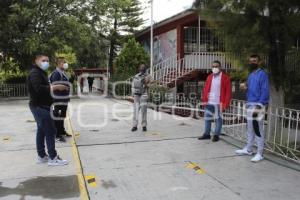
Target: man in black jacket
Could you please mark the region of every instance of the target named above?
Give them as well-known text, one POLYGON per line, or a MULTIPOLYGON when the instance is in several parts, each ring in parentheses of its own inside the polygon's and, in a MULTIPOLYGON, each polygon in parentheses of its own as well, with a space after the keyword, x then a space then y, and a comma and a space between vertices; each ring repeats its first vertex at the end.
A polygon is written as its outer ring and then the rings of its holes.
POLYGON ((67 165, 68 161, 61 159, 58 155, 55 148, 55 140, 56 130, 54 122, 51 116, 51 107, 53 100, 51 96, 51 92, 56 91, 62 91, 67 90, 67 87, 63 85, 56 85, 50 86, 46 71, 49 67, 49 58, 44 55, 37 55, 35 59, 35 63, 29 74, 27 82, 28 82, 28 87, 30 99, 29 107, 35 119, 37 126, 36 144, 38 156, 37 163, 44 163, 48 162, 48 166, 54 166, 67 165), (45 153, 45 139, 46 141, 49 156, 45 153))

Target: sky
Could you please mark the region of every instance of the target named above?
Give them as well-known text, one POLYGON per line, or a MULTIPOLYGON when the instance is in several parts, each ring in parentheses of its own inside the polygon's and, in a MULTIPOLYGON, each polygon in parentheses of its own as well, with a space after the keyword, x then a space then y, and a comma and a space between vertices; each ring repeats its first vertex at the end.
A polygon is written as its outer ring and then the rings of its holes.
MULTIPOLYGON (((193 4, 194 0, 153 0, 154 4, 154 22, 156 23, 161 21, 172 16, 185 10, 191 8, 192 4, 193 4)), ((149 0, 140 0, 140 1, 145 9, 143 17, 146 21, 144 25, 145 26, 149 26, 150 24, 150 5, 149 0)))

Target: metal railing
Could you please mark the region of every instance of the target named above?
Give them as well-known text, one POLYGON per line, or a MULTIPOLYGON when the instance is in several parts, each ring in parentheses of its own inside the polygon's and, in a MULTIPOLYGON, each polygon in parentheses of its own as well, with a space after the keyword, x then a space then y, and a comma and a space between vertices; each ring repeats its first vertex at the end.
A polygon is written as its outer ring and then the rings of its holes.
POLYGON ((24 97, 28 96, 28 92, 26 84, 0 84, 0 98, 17 97, 24 97))
POLYGON ((298 72, 300 69, 300 51, 298 51, 300 50, 289 53, 286 55, 285 64, 287 71, 298 72))
POLYGON ((168 58, 161 62, 156 64, 153 68, 153 72, 154 72, 153 76, 154 80, 158 80, 163 76, 165 71, 169 68, 172 68, 173 66, 177 66, 178 56, 178 54, 177 54, 175 55, 174 55, 168 58))
POLYGON ((209 51, 213 52, 218 51, 225 51, 223 38, 224 40, 224 35, 217 32, 215 27, 185 27, 184 32, 184 50, 185 54, 190 53, 202 51, 209 51))
POLYGON ((225 71, 236 69, 239 65, 239 56, 227 53, 215 52, 197 52, 187 55, 183 58, 175 61, 173 57, 172 62, 168 62, 163 65, 160 65, 160 67, 155 66, 154 71, 154 80, 158 81, 162 85, 166 85, 180 78, 194 70, 203 70, 208 72, 211 68, 211 65, 214 60, 219 60, 222 64, 225 71))
MULTIPOLYGON (((300 110, 270 106, 267 107, 265 114, 264 122, 265 140, 265 150, 300 164, 300 110)), ((223 133, 242 142, 246 142, 247 139, 246 126, 247 128, 246 101, 232 99, 230 106, 223 114, 223 133)), ((164 104, 163 108, 176 109, 175 114, 188 117, 201 118, 203 121, 204 112, 204 108, 199 99, 195 98, 191 99, 177 94, 175 102, 170 101, 164 104)))
MULTIPOLYGON (((265 135, 265 150, 300 164, 300 110, 270 106, 269 105, 265 113, 264 125, 265 135)), ((204 107, 198 97, 193 98, 184 96, 186 94, 173 94, 168 92, 163 94, 149 94, 156 97, 156 102, 154 102, 150 101, 151 105, 157 105, 156 109, 161 111, 168 112, 186 117, 191 117, 203 120, 204 112, 204 107), (157 101, 157 97, 163 99, 163 101, 157 101), (160 102, 158 106, 156 103, 160 102)), ((246 142, 247 135, 246 130, 247 123, 246 114, 246 101, 233 99, 231 102, 230 106, 223 114, 223 133, 242 142, 246 142)), ((128 93, 129 87, 124 92, 123 98, 126 99, 131 95, 128 93)))
MULTIPOLYGON (((265 135, 265 149, 271 152, 284 157, 291 160, 295 161, 300 164, 300 135, 297 134, 300 130, 300 110, 296 110, 292 109, 269 106, 266 112, 265 117, 264 125, 265 135)), ((224 126, 223 131, 228 135, 242 141, 246 141, 246 108, 245 110, 246 103, 245 101, 237 100, 232 100, 230 108, 226 111, 226 115, 231 117, 232 120, 224 120, 224 126)))

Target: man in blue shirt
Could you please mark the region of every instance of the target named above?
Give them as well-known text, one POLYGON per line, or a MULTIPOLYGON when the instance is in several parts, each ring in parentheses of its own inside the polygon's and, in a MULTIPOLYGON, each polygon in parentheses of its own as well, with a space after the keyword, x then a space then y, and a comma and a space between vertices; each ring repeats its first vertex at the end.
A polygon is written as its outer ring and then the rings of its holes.
POLYGON ((253 147, 255 138, 258 146, 257 150, 257 154, 250 160, 253 162, 258 162, 263 160, 264 140, 264 132, 263 127, 265 106, 267 106, 269 102, 269 80, 268 75, 263 69, 259 67, 260 57, 257 55, 252 55, 249 60, 249 65, 251 72, 248 77, 247 84, 241 85, 241 89, 247 90, 247 103, 246 107, 247 111, 247 144, 242 150, 238 150, 235 152, 239 155, 253 155, 253 147))

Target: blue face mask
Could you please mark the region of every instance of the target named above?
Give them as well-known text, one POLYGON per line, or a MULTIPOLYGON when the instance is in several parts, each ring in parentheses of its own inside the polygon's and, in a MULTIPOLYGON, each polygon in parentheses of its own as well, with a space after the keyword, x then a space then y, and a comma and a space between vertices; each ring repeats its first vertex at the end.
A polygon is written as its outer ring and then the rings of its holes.
POLYGON ((49 67, 49 62, 42 62, 40 67, 41 67, 42 70, 46 71, 49 67))

